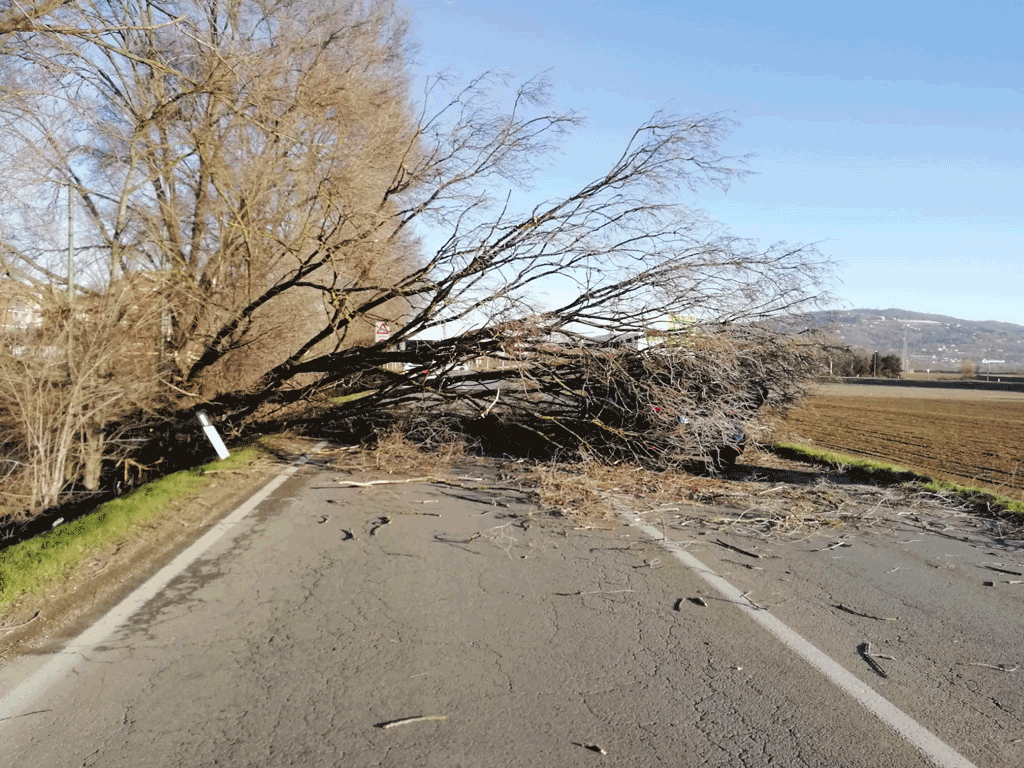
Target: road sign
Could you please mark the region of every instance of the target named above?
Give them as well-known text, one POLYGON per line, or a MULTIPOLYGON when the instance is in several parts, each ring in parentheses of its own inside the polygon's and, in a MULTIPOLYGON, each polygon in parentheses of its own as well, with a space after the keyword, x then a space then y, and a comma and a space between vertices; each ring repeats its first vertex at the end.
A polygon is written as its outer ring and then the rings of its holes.
POLYGON ((380 322, 376 329, 376 338, 378 342, 388 340, 391 334, 388 324, 385 322, 380 322))

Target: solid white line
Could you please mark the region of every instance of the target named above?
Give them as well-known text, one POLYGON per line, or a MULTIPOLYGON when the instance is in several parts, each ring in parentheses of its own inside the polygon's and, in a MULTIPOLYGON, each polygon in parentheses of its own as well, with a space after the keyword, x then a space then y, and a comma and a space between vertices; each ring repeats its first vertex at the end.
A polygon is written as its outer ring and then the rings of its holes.
MULTIPOLYGON (((130 616, 153 598, 171 581, 195 561, 267 498, 304 464, 309 460, 307 454, 280 473, 194 543, 56 654, 43 666, 0 700, 0 730, 5 720, 9 721, 25 713, 32 701, 63 677, 90 651, 124 624, 130 616)), ((315 445, 311 452, 317 452, 328 443, 324 441, 315 445)))
POLYGON ((634 513, 620 512, 621 516, 632 526, 637 528, 656 541, 727 599, 740 605, 747 615, 766 629, 784 644, 924 754, 933 764, 942 768, 978 768, 975 764, 864 683, 811 643, 765 610, 759 609, 750 603, 741 591, 709 568, 675 542, 668 539, 655 527, 647 523, 634 513))

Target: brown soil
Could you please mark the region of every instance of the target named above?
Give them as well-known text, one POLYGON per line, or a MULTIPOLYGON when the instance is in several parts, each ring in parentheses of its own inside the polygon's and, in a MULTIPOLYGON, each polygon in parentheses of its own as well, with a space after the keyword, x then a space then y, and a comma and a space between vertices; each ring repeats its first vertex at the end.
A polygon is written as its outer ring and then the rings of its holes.
POLYGON ((893 463, 942 479, 992 490, 1016 500, 1024 500, 1024 396, 1014 393, 829 385, 789 416, 787 423, 788 440, 813 444, 824 449, 893 463))

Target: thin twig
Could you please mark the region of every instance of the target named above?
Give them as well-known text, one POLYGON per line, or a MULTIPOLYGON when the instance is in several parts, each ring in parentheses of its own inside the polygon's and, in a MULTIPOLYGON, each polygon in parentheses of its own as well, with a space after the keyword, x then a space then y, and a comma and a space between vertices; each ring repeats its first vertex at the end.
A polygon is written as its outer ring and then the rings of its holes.
POLYGON ((1009 575, 1024 576, 1024 573, 1016 571, 1010 570, 988 565, 982 565, 981 567, 994 571, 1009 575))
POLYGON ((821 551, 832 550, 843 547, 851 547, 852 545, 847 542, 843 541, 837 541, 837 542, 828 546, 827 546, 815 551, 821 551))
POLYGON ((35 620, 41 615, 41 611, 37 611, 33 616, 27 620, 19 624, 8 627, 4 627, 0 628, 0 632, 8 632, 25 626, 35 620))
POLYGON ((0 722, 33 715, 42 713, 51 712, 54 710, 52 709, 44 709, 11 716, 8 717, 0 718, 0 722))
POLYGON ((598 745, 590 744, 586 744, 579 742, 572 742, 572 744, 588 750, 594 752, 604 755, 609 754, 603 748, 598 745))
POLYGON ((748 604, 757 610, 768 610, 768 608, 759 604, 755 603, 749 598, 749 594, 752 592, 748 590, 741 594, 741 598, 747 601, 747 605, 748 604))
POLYGON ((760 554, 754 553, 729 544, 719 539, 715 539, 716 543, 719 545, 743 555, 758 559, 762 557, 760 554))
POLYGON ((726 559, 722 559, 721 563, 722 562, 727 562, 733 564, 739 565, 748 569, 753 570, 765 570, 760 566, 758 566, 737 561, 726 559))
POLYGON ((426 715, 424 716, 417 716, 379 723, 374 726, 383 729, 388 729, 411 723, 427 721, 442 721, 448 718, 444 715, 426 715))
POLYGON ((397 480, 377 480, 365 482, 360 482, 344 480, 336 481, 340 484, 352 487, 371 487, 379 485, 392 484, 398 484, 424 482, 438 482, 440 479, 433 477, 419 477, 397 480))
POLYGON ((487 417, 492 409, 494 408, 498 401, 501 391, 502 390, 498 389, 495 394, 494 400, 486 408, 481 411, 480 416, 482 418, 487 417))
POLYGON ((878 663, 876 659, 882 657, 871 653, 871 642, 865 642, 858 646, 858 651, 862 657, 872 670, 881 677, 886 678, 890 677, 878 663))
POLYGON ((1010 673, 1016 672, 1019 668, 1020 665, 1016 665, 1011 668, 1006 667, 1006 665, 994 665, 983 663, 966 663, 966 665, 975 666, 993 669, 999 671, 1010 673))
POLYGON ((881 617, 868 614, 857 611, 841 604, 836 604, 835 607, 850 614, 861 617, 879 621, 897 621, 899 617, 881 617))

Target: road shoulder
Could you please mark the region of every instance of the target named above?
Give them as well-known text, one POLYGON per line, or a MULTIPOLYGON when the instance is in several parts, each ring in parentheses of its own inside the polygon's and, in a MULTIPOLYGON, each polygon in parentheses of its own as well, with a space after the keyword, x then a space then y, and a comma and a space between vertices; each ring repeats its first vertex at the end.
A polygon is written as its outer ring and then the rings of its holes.
POLYGON ((249 467, 224 471, 207 470, 217 477, 198 494, 190 494, 169 505, 157 520, 145 523, 133 530, 131 535, 101 547, 42 592, 26 595, 0 610, 0 667, 17 655, 42 653, 58 648, 131 592, 178 553, 200 537, 236 506, 250 496, 286 465, 288 453, 281 453, 279 458, 265 456, 249 467))

